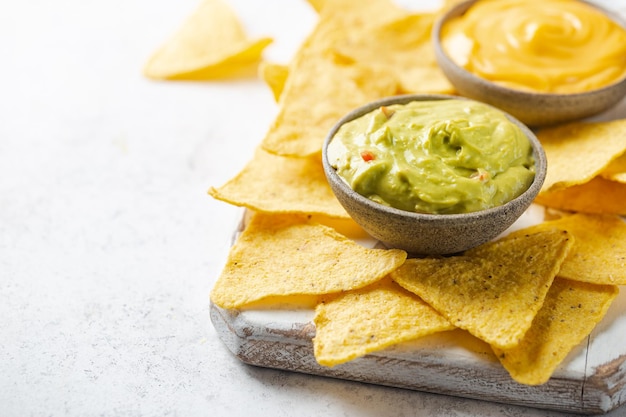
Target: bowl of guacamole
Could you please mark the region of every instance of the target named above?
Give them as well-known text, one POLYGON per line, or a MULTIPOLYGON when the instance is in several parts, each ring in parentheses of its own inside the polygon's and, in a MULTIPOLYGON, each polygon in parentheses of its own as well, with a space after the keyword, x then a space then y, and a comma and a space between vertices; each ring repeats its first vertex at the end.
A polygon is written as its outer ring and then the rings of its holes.
POLYGON ((347 114, 329 132, 323 146, 322 159, 327 179, 338 200, 358 224, 388 247, 400 248, 415 254, 446 254, 457 253, 491 240, 512 225, 530 205, 541 188, 546 174, 546 158, 540 143, 530 129, 509 114, 485 103, 460 97, 443 95, 400 95, 372 102, 347 114))

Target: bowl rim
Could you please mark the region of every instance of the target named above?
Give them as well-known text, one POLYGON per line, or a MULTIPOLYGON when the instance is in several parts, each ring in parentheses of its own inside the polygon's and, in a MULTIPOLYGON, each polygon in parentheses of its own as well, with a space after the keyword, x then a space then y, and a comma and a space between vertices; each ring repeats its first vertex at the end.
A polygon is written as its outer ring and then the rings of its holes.
MULTIPOLYGON (((465 0, 455 5, 436 18, 431 31, 431 42, 439 59, 444 60, 448 65, 452 66, 476 83, 482 84, 484 88, 488 88, 494 91, 502 93, 511 93, 518 94, 521 99, 544 99, 548 98, 561 99, 565 97, 572 100, 577 100, 601 94, 622 86, 626 86, 626 74, 616 81, 610 84, 590 90, 572 93, 561 93, 539 92, 511 88, 503 86, 497 83, 477 75, 458 64, 448 55, 443 47, 441 40, 441 31, 446 22, 452 18, 462 15, 468 11, 473 5, 482 0, 465 0)), ((626 20, 622 19, 619 15, 600 5, 586 0, 574 0, 580 3, 583 3, 599 11, 611 20, 626 30, 626 20)))
POLYGON ((530 128, 508 113, 492 105, 468 98, 460 96, 441 94, 403 94, 390 96, 373 101, 352 110, 336 122, 325 138, 322 149, 322 160, 323 168, 329 182, 337 184, 352 198, 361 204, 391 216, 409 218, 426 223, 433 223, 447 221, 479 219, 500 213, 530 195, 536 196, 542 188, 547 172, 548 163, 543 146, 530 128), (535 177, 529 187, 517 197, 503 204, 494 207, 466 213, 442 214, 411 212, 375 202, 353 190, 349 185, 336 171, 328 159, 327 148, 342 125, 382 106, 397 104, 406 104, 413 101, 431 101, 451 100, 462 100, 480 103, 503 113, 509 120, 520 128, 529 141, 533 150, 533 155, 535 162, 535 177))

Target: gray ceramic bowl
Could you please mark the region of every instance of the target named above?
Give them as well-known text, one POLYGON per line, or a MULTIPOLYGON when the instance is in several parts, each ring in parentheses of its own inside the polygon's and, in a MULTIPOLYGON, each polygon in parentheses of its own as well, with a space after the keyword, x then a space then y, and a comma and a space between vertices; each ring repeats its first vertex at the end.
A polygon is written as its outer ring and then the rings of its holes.
MULTIPOLYGON (((460 95, 490 104, 507 112, 529 126, 537 127, 556 124, 585 118, 602 112, 616 105, 626 94, 626 77, 616 83, 599 89, 581 93, 567 94, 537 93, 521 91, 503 87, 473 74, 455 63, 445 52, 440 41, 441 27, 449 20, 455 17, 463 15, 477 0, 469 0, 452 8, 438 19, 433 27, 432 38, 436 59, 441 69, 460 95)), ((626 25, 613 14, 593 3, 584 2, 603 12, 610 18, 622 26, 626 25)))
POLYGON ((540 190, 545 178, 547 165, 545 154, 541 145, 530 129, 511 116, 507 115, 510 120, 520 127, 531 143, 535 157, 536 172, 534 180, 530 186, 523 194, 503 205, 480 211, 462 214, 427 214, 405 211, 377 203, 355 192, 336 172, 328 160, 327 147, 339 129, 343 124, 382 106, 394 104, 405 104, 412 101, 455 99, 466 99, 453 96, 441 95, 404 95, 391 97, 376 101, 356 109, 345 116, 332 128, 325 140, 322 152, 323 167, 330 186, 339 201, 354 220, 373 237, 379 240, 388 247, 403 249, 412 254, 452 254, 477 246, 494 238, 514 223, 530 205, 540 190))

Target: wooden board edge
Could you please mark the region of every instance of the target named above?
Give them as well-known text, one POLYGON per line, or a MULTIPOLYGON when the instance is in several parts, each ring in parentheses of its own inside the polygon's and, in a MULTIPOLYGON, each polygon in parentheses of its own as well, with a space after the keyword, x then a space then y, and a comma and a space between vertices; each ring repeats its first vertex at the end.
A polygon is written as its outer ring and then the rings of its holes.
POLYGON ((263 326, 248 322, 243 314, 235 310, 224 310, 211 303, 210 311, 211 320, 220 338, 231 352, 241 361, 250 365, 405 389, 549 410, 587 415, 608 413, 623 404, 626 393, 625 385, 626 360, 606 367, 588 378, 557 375, 541 386, 528 386, 514 382, 501 366, 485 367, 484 363, 469 366, 465 361, 463 367, 428 352, 411 356, 381 352, 356 359, 348 363, 331 368, 320 366, 314 358, 312 341, 315 331, 313 323, 296 323, 287 327, 274 323, 268 323, 263 326))

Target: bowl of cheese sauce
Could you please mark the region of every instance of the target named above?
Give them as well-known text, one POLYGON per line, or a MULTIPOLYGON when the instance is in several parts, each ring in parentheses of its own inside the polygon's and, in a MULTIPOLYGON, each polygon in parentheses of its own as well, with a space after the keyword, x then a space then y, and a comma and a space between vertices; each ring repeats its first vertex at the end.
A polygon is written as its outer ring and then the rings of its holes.
POLYGON ((626 27, 615 16, 599 6, 581 0, 470 0, 453 7, 436 22, 433 31, 433 40, 437 59, 441 68, 460 94, 492 104, 508 112, 528 125, 539 126, 584 118, 601 112, 618 103, 626 93, 626 27))

